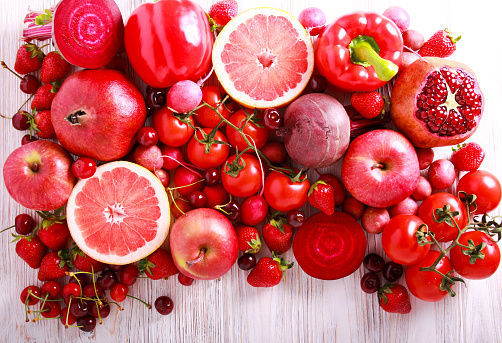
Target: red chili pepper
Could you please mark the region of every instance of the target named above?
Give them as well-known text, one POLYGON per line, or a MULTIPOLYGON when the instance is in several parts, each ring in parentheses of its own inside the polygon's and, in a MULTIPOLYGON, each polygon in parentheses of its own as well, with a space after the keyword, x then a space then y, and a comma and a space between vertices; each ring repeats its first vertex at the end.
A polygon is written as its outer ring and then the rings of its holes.
POLYGON ((399 29, 392 21, 383 16, 376 13, 358 11, 341 17, 326 27, 319 37, 315 59, 316 65, 323 76, 332 84, 341 91, 353 92, 360 91, 372 91, 385 85, 397 72, 401 63, 403 47, 403 40, 399 29))

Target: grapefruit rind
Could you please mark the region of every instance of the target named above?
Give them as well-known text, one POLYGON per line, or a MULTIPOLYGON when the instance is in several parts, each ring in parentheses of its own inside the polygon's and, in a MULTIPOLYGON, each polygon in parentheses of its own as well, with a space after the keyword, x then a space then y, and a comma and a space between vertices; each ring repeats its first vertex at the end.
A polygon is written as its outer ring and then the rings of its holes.
MULTIPOLYGON (((314 64, 314 49, 308 33, 298 20, 289 13, 279 9, 267 7, 260 7, 247 10, 242 12, 232 19, 222 30, 218 35, 213 47, 212 58, 215 73, 222 86, 230 97, 243 106, 250 108, 257 108, 262 109, 274 107, 278 108, 288 104, 299 96, 303 91, 307 85, 313 72, 314 64), (297 77, 301 75, 301 81, 286 80, 293 84, 296 82, 295 86, 290 88, 280 96, 269 100, 252 98, 247 92, 238 90, 226 69, 226 65, 222 59, 222 54, 226 48, 232 34, 240 25, 253 18, 258 15, 283 17, 291 24, 293 29, 298 33, 297 42, 304 42, 306 47, 306 59, 307 65, 305 71, 301 74, 291 69, 287 69, 297 77)), ((266 68, 260 61, 258 54, 255 54, 252 60, 248 60, 244 63, 252 65, 256 62, 256 68, 266 68)), ((281 55, 277 53, 277 65, 281 67, 281 55)), ((266 76, 262 73, 259 81, 263 81, 266 76)), ((243 77, 245 82, 252 83, 245 77, 243 77)), ((236 69, 242 68, 242 65, 237 64, 236 69)), ((252 82, 257 86, 261 84, 260 82, 252 82)), ((289 63, 292 65, 297 66, 297 63, 289 63)), ((293 49, 291 45, 287 48, 293 49)), ((273 55, 273 50, 269 52, 273 55)))
MULTIPOLYGON (((105 164, 98 167, 93 177, 79 180, 75 186, 69 198, 66 211, 67 215, 67 221, 71 236, 75 242, 84 253, 96 260, 109 264, 123 265, 135 262, 148 256, 160 247, 164 242, 169 232, 170 220, 170 209, 167 194, 164 187, 158 178, 151 172, 145 168, 134 163, 123 161, 117 161, 105 164), (144 244, 135 250, 125 254, 107 253, 103 253, 89 246, 89 242, 83 234, 83 221, 92 225, 103 221, 105 216, 105 209, 97 215, 92 213, 92 209, 79 206, 77 198, 82 192, 84 187, 91 182, 94 183, 101 181, 104 173, 119 169, 115 168, 126 168, 124 169, 138 175, 138 180, 141 179, 143 187, 138 187, 130 186, 129 192, 136 191, 143 191, 146 187, 151 191, 153 188, 154 194, 149 198, 154 200, 150 207, 139 211, 134 212, 134 205, 131 210, 132 218, 134 215, 143 216, 140 214, 153 210, 160 213, 155 221, 155 231, 151 227, 148 233, 142 232, 146 238, 144 244), (159 200, 155 205, 155 199, 159 200), (83 213, 88 216, 82 216, 83 213)), ((125 184, 118 184, 116 189, 115 195, 128 186, 125 184)), ((113 239, 115 243, 120 241, 120 235, 110 235, 110 240, 113 239)), ((141 218, 135 218, 135 223, 152 222, 153 220, 144 220, 141 218)), ((89 200, 95 202, 91 207, 99 206, 100 201, 89 200)), ((102 195, 95 195, 98 198, 102 195)))

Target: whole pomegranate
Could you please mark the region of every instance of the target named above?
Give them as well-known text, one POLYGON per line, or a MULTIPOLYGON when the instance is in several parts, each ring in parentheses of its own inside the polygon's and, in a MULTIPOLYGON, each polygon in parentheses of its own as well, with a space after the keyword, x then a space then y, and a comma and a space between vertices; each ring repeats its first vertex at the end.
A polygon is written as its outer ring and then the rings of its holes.
POLYGON ((67 78, 54 98, 51 109, 52 123, 58 139, 63 147, 71 153, 80 156, 85 156, 104 161, 110 161, 118 159, 126 155, 135 143, 136 132, 143 126, 146 118, 146 107, 144 99, 138 88, 121 72, 110 69, 97 69, 95 70, 82 70, 74 73, 67 78))
POLYGON ((397 80, 392 90, 391 101, 391 111, 392 119, 399 131, 405 135, 415 147, 426 148, 454 145, 464 141, 474 133, 483 114, 484 100, 483 95, 473 71, 468 67, 461 63, 440 58, 426 57, 413 63, 403 71, 397 80))

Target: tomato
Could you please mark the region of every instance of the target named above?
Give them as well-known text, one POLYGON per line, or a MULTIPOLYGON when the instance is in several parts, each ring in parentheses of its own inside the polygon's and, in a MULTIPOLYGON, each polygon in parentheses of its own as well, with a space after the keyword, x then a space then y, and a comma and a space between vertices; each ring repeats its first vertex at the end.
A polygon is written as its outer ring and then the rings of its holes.
MULTIPOLYGON (((248 121, 244 127, 243 132, 247 137, 251 144, 255 145, 257 149, 261 149, 264 146, 268 139, 269 134, 269 130, 262 126, 260 122, 262 122, 259 118, 255 117, 248 121)), ((238 149, 238 151, 242 151, 248 147, 248 145, 244 140, 238 131, 229 125, 226 126, 226 134, 231 145, 238 149)), ((232 124, 239 128, 243 126, 246 120, 252 113, 247 114, 244 110, 239 110, 232 115, 229 120, 232 124)))
POLYGON ((185 80, 197 81, 203 77, 210 68, 212 47, 212 35, 205 11, 196 2, 188 0, 170 0, 143 4, 137 7, 130 15, 125 26, 124 41, 128 58, 139 77, 148 85, 155 88, 163 88, 171 86, 178 81, 185 80))
POLYGON ((298 209, 306 203, 308 198, 307 194, 310 187, 310 183, 306 177, 294 183, 287 175, 277 171, 271 171, 265 180, 264 195, 267 202, 271 207, 279 211, 287 212, 293 210, 298 209))
POLYGON ((418 210, 418 216, 427 224, 429 231, 434 232, 436 239, 441 242, 447 242, 455 239, 458 233, 458 229, 447 224, 446 222, 438 223, 434 221, 433 216, 438 208, 442 209, 446 204, 450 204, 450 211, 460 213, 454 217, 456 222, 460 229, 463 229, 468 223, 467 213, 465 204, 457 197, 449 193, 442 192, 433 194, 425 199, 420 206, 418 210))
POLYGON ((248 197, 257 193, 262 185, 262 170, 258 158, 253 155, 247 154, 242 154, 238 161, 239 168, 243 168, 235 176, 229 175, 234 167, 232 165, 235 161, 237 156, 235 155, 230 156, 222 167, 221 174, 221 181, 226 191, 230 194, 236 197, 248 197))
MULTIPOLYGON (((229 152, 229 146, 225 144, 215 143, 210 146, 209 154, 205 152, 205 145, 196 140, 194 135, 190 140, 187 147, 187 155, 191 162, 196 166, 203 169, 221 166, 227 159, 229 152)), ((216 131, 214 138, 214 140, 220 141, 228 143, 227 139, 220 131, 216 131)), ((204 138, 201 131, 197 131, 196 135, 198 139, 202 141, 204 138)), ((204 128, 203 132, 209 135, 213 129, 211 128, 204 128)))
MULTIPOLYGON (((221 119, 217 113, 206 105, 196 110, 195 120, 200 126, 205 127, 214 128, 220 123, 221 119)), ((202 101, 206 103, 212 107, 216 107, 222 100, 224 95, 218 86, 210 85, 201 87, 202 95, 202 101)), ((217 109, 220 114, 227 120, 231 114, 225 105, 220 105, 217 109)), ((220 126, 220 128, 226 124, 223 122, 220 126)))
POLYGON ((491 172, 480 170, 472 171, 464 175, 459 181, 457 187, 457 191, 463 191, 469 194, 475 194, 477 197, 475 201, 478 209, 473 213, 478 214, 485 214, 497 208, 501 200, 501 185, 498 179, 491 172))
MULTIPOLYGON (((172 147, 179 147, 186 143, 192 136, 194 131, 188 124, 181 121, 174 116, 173 112, 165 108, 163 108, 155 113, 153 117, 153 126, 157 133, 160 141, 165 144, 172 147)), ((193 120, 191 117, 187 120, 193 125, 193 120)))
MULTIPOLYGON (((448 295, 447 291, 440 290, 440 286, 442 281, 442 276, 435 272, 431 271, 421 271, 420 268, 431 266, 439 256, 440 252, 431 249, 428 254, 418 263, 407 267, 405 274, 406 283, 410 292, 415 296, 423 301, 434 302, 441 300, 448 295)), ((448 257, 444 256, 438 264, 436 269, 445 275, 454 269, 448 257)))
MULTIPOLYGON (((385 252, 390 259, 395 262, 404 265, 410 265, 418 263, 420 261, 426 256, 430 249, 430 245, 419 245, 415 235, 419 228, 419 227, 425 223, 417 216, 409 214, 401 214, 392 218, 384 228, 382 235, 382 245, 385 252)), ((426 227, 424 227, 424 231, 427 231, 426 227)))
POLYGON ((491 240, 490 236, 483 232, 479 231, 471 231, 463 233, 459 239, 459 243, 466 246, 469 246, 469 240, 473 241, 474 247, 484 242, 486 245, 481 251, 484 255, 483 259, 476 259, 472 265, 470 262, 470 256, 464 254, 461 250, 468 250, 457 245, 450 252, 450 258, 454 269, 462 276, 468 279, 484 279, 489 277, 495 273, 500 263, 501 256, 499 247, 497 243, 491 240))

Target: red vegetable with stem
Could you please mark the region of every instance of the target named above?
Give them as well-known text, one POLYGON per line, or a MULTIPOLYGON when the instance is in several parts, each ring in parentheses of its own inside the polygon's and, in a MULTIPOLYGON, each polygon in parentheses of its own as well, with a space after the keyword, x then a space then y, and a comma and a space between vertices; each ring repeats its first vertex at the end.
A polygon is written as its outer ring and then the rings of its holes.
POLYGON ((315 56, 315 62, 321 74, 338 89, 348 92, 365 91, 371 91, 381 87, 397 74, 402 59, 403 41, 399 28, 389 19, 377 13, 357 11, 341 17, 326 27, 319 37, 317 50, 315 56))

